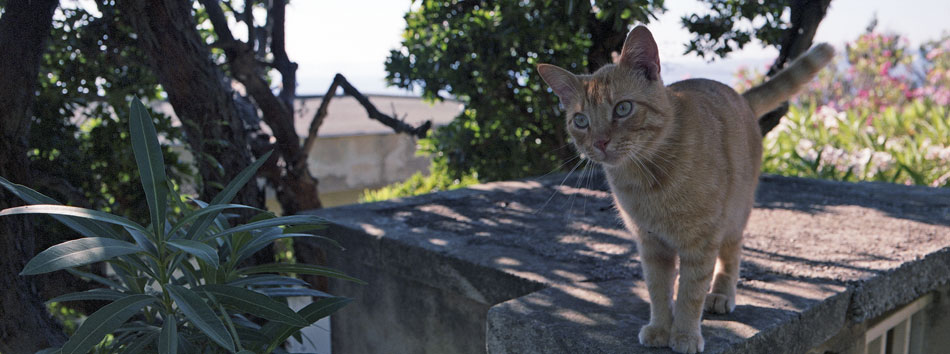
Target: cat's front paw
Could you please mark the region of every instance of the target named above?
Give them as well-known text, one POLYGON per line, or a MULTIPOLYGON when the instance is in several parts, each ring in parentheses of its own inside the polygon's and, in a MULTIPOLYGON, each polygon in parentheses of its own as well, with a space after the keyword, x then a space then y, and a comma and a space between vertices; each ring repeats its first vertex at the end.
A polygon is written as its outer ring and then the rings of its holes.
POLYGON ((669 327, 651 323, 642 327, 639 333, 639 341, 641 345, 649 347, 663 347, 668 346, 670 339, 670 331, 669 327))
POLYGON ((736 297, 718 293, 707 293, 704 304, 704 308, 706 312, 718 314, 725 314, 733 312, 735 308, 735 298, 736 297))
POLYGON ((683 331, 677 331, 675 329, 671 336, 669 342, 669 346, 674 352, 681 353, 701 353, 704 349, 704 340, 700 331, 699 330, 683 331))

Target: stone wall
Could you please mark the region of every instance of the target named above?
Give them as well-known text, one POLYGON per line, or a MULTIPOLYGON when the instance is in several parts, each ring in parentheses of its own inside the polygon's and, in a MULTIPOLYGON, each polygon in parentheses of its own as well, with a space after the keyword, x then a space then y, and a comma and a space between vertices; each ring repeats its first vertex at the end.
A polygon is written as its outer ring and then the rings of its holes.
MULTIPOLYGON (((597 172, 521 181, 495 183, 396 201, 324 209, 316 212, 334 223, 325 233, 341 242, 348 250, 328 253, 331 265, 370 282, 364 286, 331 281, 331 293, 357 299, 332 317, 333 353, 666 353, 670 350, 642 348, 635 337, 640 327, 648 321, 648 306, 635 245, 617 218, 602 177, 597 172)), ((932 329, 946 331, 950 314, 945 288, 950 276, 950 190, 871 183, 854 184, 770 176, 763 176, 745 238, 737 311, 729 315, 706 315, 703 324, 707 353, 802 353, 836 341, 846 348, 868 322, 923 295, 935 294, 932 329)), ((937 336, 930 346, 946 346, 946 336, 937 336)))

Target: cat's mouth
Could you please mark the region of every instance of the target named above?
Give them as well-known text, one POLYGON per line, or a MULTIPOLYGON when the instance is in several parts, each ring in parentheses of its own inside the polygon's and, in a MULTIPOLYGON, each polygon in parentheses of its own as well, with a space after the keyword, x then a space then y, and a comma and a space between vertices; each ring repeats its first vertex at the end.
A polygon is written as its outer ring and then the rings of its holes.
POLYGON ((614 166, 620 163, 620 159, 621 153, 618 151, 614 151, 610 149, 603 150, 597 149, 593 149, 584 155, 591 160, 600 164, 610 166, 614 166))

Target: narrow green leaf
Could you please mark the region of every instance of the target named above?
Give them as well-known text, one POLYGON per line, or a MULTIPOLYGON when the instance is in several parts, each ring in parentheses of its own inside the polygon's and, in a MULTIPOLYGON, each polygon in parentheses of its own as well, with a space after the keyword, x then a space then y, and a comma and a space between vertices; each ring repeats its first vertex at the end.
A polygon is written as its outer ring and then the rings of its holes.
POLYGON ((270 243, 276 240, 286 238, 290 238, 303 237, 319 239, 328 243, 336 247, 341 250, 345 249, 335 240, 324 236, 305 233, 281 233, 283 234, 262 235, 264 236, 257 237, 251 242, 248 245, 249 248, 261 246, 265 246, 270 243))
POLYGON ((161 237, 163 234, 161 230, 164 225, 167 205, 167 185, 162 152, 154 125, 143 104, 137 99, 133 99, 130 106, 130 133, 132 144, 132 149, 141 178, 141 182, 145 193, 150 212, 151 220, 155 235, 161 237))
MULTIPOLYGON (((269 151, 243 170, 219 193, 213 198, 210 204, 213 205, 229 203, 251 178, 255 175, 257 171, 267 160, 273 151, 269 151)), ((195 239, 198 235, 202 235, 208 227, 215 219, 219 213, 211 213, 203 216, 196 222, 192 226, 189 230, 185 238, 190 239, 195 239)))
POLYGON ((332 297, 332 295, 321 291, 308 288, 282 287, 264 287, 255 289, 255 291, 259 292, 271 297, 289 297, 298 296, 321 297, 332 297))
POLYGON ((64 269, 69 273, 73 275, 81 278, 85 278, 99 283, 114 289, 117 289, 125 291, 129 290, 128 288, 110 279, 91 273, 81 271, 71 268, 64 269))
POLYGON ((47 214, 73 216, 82 218, 95 220, 132 228, 143 232, 147 232, 144 227, 130 220, 104 212, 82 208, 69 206, 46 204, 40 204, 38 205, 32 205, 10 208, 0 211, 0 216, 22 214, 47 214))
POLYGON ((100 342, 105 335, 111 333, 135 314, 139 312, 143 307, 156 301, 155 297, 147 295, 131 295, 108 304, 88 317, 64 345, 62 350, 62 354, 85 354, 94 346, 100 342))
POLYGON ((144 258, 148 265, 135 255, 129 255, 121 256, 117 259, 129 264, 129 266, 140 271, 141 271, 155 279, 159 278, 158 274, 159 270, 158 264, 156 263, 155 259, 148 257, 144 258))
POLYGON ((66 294, 58 296, 46 301, 47 304, 54 302, 78 301, 95 300, 101 300, 114 301, 126 297, 127 295, 117 291, 109 289, 104 289, 100 288, 98 289, 93 289, 85 291, 66 294))
MULTIPOLYGON (((298 314, 305 318, 308 322, 313 323, 335 312, 353 300, 341 297, 333 297, 321 299, 308 305, 299 311, 298 314)), ((285 341, 302 327, 298 327, 278 322, 268 322, 261 330, 271 341, 269 347, 265 352, 269 353, 285 341)))
POLYGON ((186 225, 198 219, 213 213, 216 214, 226 209, 252 209, 261 210, 251 206, 236 204, 219 204, 217 205, 212 205, 199 209, 178 221, 168 233, 173 234, 186 225))
MULTIPOLYGON (((98 236, 119 239, 120 237, 116 231, 95 221, 81 218, 58 215, 50 215, 56 220, 73 230, 86 237, 94 237, 98 236)), ((43 204, 62 205, 59 202, 30 188, 17 184, 15 184, 1 177, 0 178, 0 185, 29 204, 43 204)))
POLYGON ((266 347, 270 341, 270 338, 265 337, 259 330, 261 328, 254 329, 240 325, 235 321, 236 331, 240 336, 245 346, 248 347, 257 349, 266 347))
POLYGON ((166 318, 161 331, 158 344, 159 354, 177 354, 178 344, 177 324, 175 316, 171 315, 166 318))
POLYGON ((326 229, 328 227, 324 222, 320 224, 304 224, 286 227, 284 230, 284 233, 304 233, 310 231, 326 229))
POLYGON ((310 215, 293 215, 289 216, 286 216, 253 222, 233 227, 222 231, 206 238, 209 239, 216 238, 239 232, 250 231, 269 227, 291 225, 327 223, 327 221, 321 217, 310 215))
POLYGON ((265 274, 263 275, 255 275, 244 277, 228 282, 227 285, 244 287, 248 285, 255 286, 291 286, 295 285, 306 286, 310 284, 300 279, 285 276, 265 274))
POLYGON ((242 288, 238 287, 223 285, 204 285, 196 290, 212 293, 214 297, 224 304, 250 314, 266 319, 298 326, 306 326, 310 324, 286 305, 278 302, 263 294, 242 288))
POLYGON ((169 240, 165 242, 170 245, 176 248, 192 255, 198 258, 216 268, 219 263, 218 255, 216 250, 210 246, 204 243, 196 241, 184 239, 177 239, 175 240, 169 240))
POLYGON ((361 284, 366 284, 364 281, 348 276, 337 270, 330 268, 308 264, 275 263, 253 266, 237 270, 241 274, 277 273, 292 273, 318 275, 352 281, 361 284))
POLYGON ((253 255, 254 254, 264 248, 275 240, 283 238, 296 237, 310 237, 324 240, 333 245, 343 249, 336 241, 323 236, 308 234, 295 234, 281 233, 278 228, 275 232, 265 232, 258 236, 254 237, 252 242, 248 242, 245 246, 236 241, 234 246, 239 248, 236 261, 238 262, 253 255))
POLYGON ((125 227, 125 229, 132 237, 139 246, 151 254, 157 257, 158 255, 158 251, 154 243, 149 238, 145 233, 133 228, 125 227))
POLYGON ((144 334, 128 340, 131 343, 125 347, 121 353, 122 354, 136 354, 143 353, 147 347, 155 341, 155 338, 160 334, 156 331, 149 331, 144 334))
POLYGON ((165 285, 165 288, 188 320, 211 339, 229 351, 234 352, 234 342, 229 332, 221 320, 207 303, 196 293, 186 288, 176 285, 165 285))
POLYGON ((240 351, 236 354, 254 354, 254 352, 246 349, 240 351))
POLYGON ((31 275, 40 274, 106 260, 119 256, 142 251, 137 245, 128 242, 102 237, 92 237, 67 241, 51 247, 38 254, 26 264, 20 275, 31 275))

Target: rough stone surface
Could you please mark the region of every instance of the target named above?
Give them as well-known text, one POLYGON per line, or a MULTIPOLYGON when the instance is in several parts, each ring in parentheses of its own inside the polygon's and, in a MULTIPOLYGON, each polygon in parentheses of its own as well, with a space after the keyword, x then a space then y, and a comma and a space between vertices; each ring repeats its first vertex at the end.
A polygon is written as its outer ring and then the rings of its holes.
MULTIPOLYGON (((349 251, 330 254, 331 264, 372 281, 361 287, 331 281, 331 292, 358 299, 333 319, 334 352, 350 346, 349 342, 382 340, 384 351, 370 345, 340 352, 391 352, 504 353, 664 353, 670 350, 642 348, 636 341, 637 330, 648 320, 648 306, 633 238, 620 224, 601 174, 594 171, 565 176, 480 185, 473 188, 387 202, 326 209, 316 212, 335 223, 326 233, 342 242, 349 251)), ((950 279, 950 190, 871 183, 854 184, 770 176, 763 176, 745 238, 737 311, 729 315, 706 316, 702 321, 707 353, 802 353, 821 344, 851 324, 873 318, 938 288, 950 279)))

